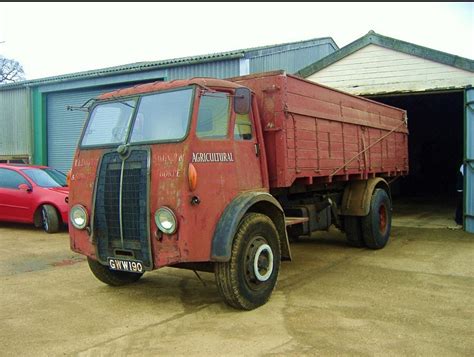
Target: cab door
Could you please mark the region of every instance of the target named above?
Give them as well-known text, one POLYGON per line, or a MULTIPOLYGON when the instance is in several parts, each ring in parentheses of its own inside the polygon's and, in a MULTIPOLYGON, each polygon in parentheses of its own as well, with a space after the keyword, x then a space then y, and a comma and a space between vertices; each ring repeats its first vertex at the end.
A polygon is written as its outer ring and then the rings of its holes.
POLYGON ((195 187, 181 199, 183 205, 182 216, 187 223, 181 225, 180 232, 181 261, 209 261, 211 254, 211 246, 216 226, 229 204, 243 191, 263 189, 259 155, 256 151, 257 137, 251 113, 244 116, 236 116, 232 103, 233 96, 227 92, 216 92, 202 91, 199 95, 198 106, 195 107, 195 121, 191 128, 192 133, 187 146, 189 150, 188 157, 189 163, 196 171, 197 183, 195 187))
POLYGON ((258 137, 256 134, 256 128, 253 114, 251 110, 248 114, 239 114, 234 112, 232 121, 233 129, 233 133, 232 137, 234 142, 234 148, 239 188, 242 191, 260 189, 264 187, 261 170, 260 162, 261 148, 258 142, 258 137))

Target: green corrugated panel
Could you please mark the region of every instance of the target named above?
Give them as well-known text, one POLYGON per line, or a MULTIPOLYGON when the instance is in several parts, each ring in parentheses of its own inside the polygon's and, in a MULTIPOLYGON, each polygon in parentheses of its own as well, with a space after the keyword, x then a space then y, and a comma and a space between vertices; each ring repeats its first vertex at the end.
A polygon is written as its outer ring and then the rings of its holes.
POLYGON ((27 88, 22 88, 3 91, 0 97, 0 156, 24 156, 31 157, 32 151, 31 145, 32 139, 31 134, 32 132, 30 116, 30 90, 27 88))

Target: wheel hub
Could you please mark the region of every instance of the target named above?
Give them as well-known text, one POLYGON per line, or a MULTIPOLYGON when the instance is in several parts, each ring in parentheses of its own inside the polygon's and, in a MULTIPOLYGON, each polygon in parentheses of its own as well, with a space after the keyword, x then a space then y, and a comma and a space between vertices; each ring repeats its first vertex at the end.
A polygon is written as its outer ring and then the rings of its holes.
POLYGON ((48 219, 47 214, 44 208, 42 208, 42 217, 43 225, 46 230, 48 229, 48 219))
POLYGON ((254 263, 254 271, 256 279, 261 282, 266 281, 270 278, 273 270, 273 254, 271 248, 268 244, 264 244, 259 246, 255 254, 254 263))
POLYGON ((256 288, 258 285, 268 281, 272 274, 274 265, 274 258, 272 250, 263 237, 256 237, 250 242, 245 256, 246 278, 247 282, 251 287, 256 288))

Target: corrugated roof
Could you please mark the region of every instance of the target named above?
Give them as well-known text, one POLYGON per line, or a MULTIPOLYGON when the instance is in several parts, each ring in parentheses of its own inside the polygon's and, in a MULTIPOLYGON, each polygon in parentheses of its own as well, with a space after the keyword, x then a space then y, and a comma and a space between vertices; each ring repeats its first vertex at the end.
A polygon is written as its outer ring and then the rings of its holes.
POLYGON ((216 61, 236 59, 237 58, 243 58, 247 52, 266 50, 287 45, 295 45, 304 44, 309 42, 326 40, 337 46, 331 37, 325 37, 323 38, 315 38, 308 40, 273 45, 269 45, 238 50, 179 58, 155 61, 140 62, 105 68, 88 71, 84 71, 32 80, 28 80, 12 83, 0 85, 0 90, 5 90, 18 87, 42 85, 63 81, 92 78, 108 76, 115 74, 123 74, 146 70, 150 70, 194 64, 216 61))
POLYGON ((366 35, 360 38, 316 62, 300 70, 296 74, 303 77, 307 77, 354 53, 362 48, 372 44, 433 61, 451 66, 468 71, 474 72, 474 61, 469 59, 447 53, 418 45, 396 39, 378 34, 373 31, 369 31, 366 35))

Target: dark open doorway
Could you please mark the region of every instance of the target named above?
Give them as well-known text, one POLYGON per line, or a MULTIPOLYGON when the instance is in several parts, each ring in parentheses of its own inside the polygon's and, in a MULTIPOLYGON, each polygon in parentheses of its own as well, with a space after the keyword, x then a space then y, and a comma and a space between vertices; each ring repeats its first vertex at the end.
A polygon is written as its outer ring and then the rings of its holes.
POLYGON ((371 99, 407 110, 409 134, 409 175, 400 180, 400 195, 405 196, 452 196, 455 191, 457 171, 462 162, 463 154, 463 107, 464 99, 463 92, 447 92, 448 93, 402 95, 398 96, 370 97, 371 99))
POLYGON ((377 101, 407 110, 409 134, 409 175, 398 180, 392 185, 392 193, 394 201, 395 217, 399 219, 399 225, 439 228, 446 228, 454 225, 454 213, 457 202, 456 183, 457 175, 463 158, 464 96, 462 91, 440 93, 369 97, 377 101))

